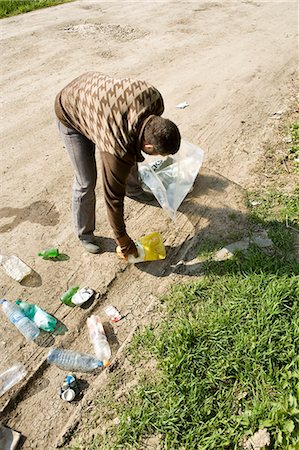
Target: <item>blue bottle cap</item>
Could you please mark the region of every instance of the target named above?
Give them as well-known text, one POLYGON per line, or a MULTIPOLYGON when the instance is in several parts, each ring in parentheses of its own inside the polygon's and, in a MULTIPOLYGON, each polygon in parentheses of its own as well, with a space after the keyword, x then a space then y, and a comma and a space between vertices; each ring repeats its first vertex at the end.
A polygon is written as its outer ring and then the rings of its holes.
POLYGON ((103 367, 103 362, 102 361, 98 361, 98 367, 103 367))
POLYGON ((68 384, 70 384, 75 381, 75 377, 73 375, 69 374, 68 374, 65 379, 65 382, 68 384))

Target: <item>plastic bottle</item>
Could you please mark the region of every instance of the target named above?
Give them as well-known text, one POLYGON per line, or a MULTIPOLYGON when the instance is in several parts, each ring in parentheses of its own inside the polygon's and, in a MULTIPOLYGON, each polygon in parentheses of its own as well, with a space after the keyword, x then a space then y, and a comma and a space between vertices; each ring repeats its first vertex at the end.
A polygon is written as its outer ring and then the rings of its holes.
POLYGON ((49 351, 47 361, 54 364, 63 370, 70 371, 89 372, 93 371, 98 368, 103 366, 103 362, 88 354, 62 349, 57 348, 53 348, 49 351))
POLYGON ((23 365, 18 363, 14 365, 5 371, 0 374, 0 397, 7 391, 22 379, 24 378, 27 373, 26 369, 23 365))
POLYGON ((111 352, 109 344, 106 336, 105 331, 99 317, 92 314, 87 320, 87 324, 89 333, 90 341, 92 343, 96 357, 102 361, 105 367, 109 365, 109 361, 111 357, 111 352))
POLYGON ((4 312, 9 320, 14 324, 27 340, 32 341, 38 337, 40 331, 36 324, 27 317, 24 313, 19 306, 5 299, 0 299, 0 303, 4 312))
POLYGON ((105 309, 105 311, 106 315, 110 318, 111 322, 116 322, 120 321, 123 317, 120 311, 119 311, 112 305, 108 305, 105 309))
POLYGON ((74 305, 81 305, 87 301, 94 295, 94 291, 90 288, 81 288, 72 296, 71 301, 74 305))
POLYGON ((32 269, 23 262, 18 256, 14 255, 10 256, 10 257, 2 255, 0 255, 0 263, 5 271, 10 277, 19 282, 20 282, 26 277, 32 273, 32 269))
POLYGON ((74 307, 75 305, 76 304, 72 303, 72 298, 77 291, 78 291, 79 287, 80 286, 75 286, 77 287, 72 287, 67 290, 60 298, 61 301, 65 304, 69 306, 74 307))
POLYGON ((28 318, 32 320, 39 328, 45 331, 50 332, 54 330, 57 324, 57 320, 37 305, 25 302, 18 299, 15 303, 18 305, 28 318))
MULTIPOLYGON (((150 261, 161 260, 166 258, 166 252, 162 237, 159 232, 154 232, 139 238, 135 243, 138 252, 138 256, 134 257, 133 255, 129 255, 127 261, 130 263, 137 263, 145 261, 150 261)), ((116 252, 121 251, 118 246, 116 252)))
POLYGON ((56 248, 48 248, 50 249, 46 249, 43 251, 38 253, 38 256, 40 256, 44 259, 46 260, 56 258, 59 256, 59 250, 56 248))

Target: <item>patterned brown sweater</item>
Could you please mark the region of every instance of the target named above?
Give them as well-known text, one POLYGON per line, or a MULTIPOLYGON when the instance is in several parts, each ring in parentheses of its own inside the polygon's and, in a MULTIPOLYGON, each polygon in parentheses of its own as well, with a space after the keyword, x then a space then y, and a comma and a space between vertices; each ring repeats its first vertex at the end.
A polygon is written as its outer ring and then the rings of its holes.
POLYGON ((100 151, 101 157, 103 186, 108 215, 116 239, 120 238, 126 234, 123 209, 126 181, 131 168, 136 162, 144 160, 141 154, 142 138, 144 126, 148 118, 152 115, 161 115, 164 110, 163 100, 158 90, 151 85, 144 81, 127 78, 123 79, 115 79, 96 72, 88 72, 71 81, 57 96, 55 102, 55 112, 58 118, 65 126, 74 128, 97 145, 100 151))

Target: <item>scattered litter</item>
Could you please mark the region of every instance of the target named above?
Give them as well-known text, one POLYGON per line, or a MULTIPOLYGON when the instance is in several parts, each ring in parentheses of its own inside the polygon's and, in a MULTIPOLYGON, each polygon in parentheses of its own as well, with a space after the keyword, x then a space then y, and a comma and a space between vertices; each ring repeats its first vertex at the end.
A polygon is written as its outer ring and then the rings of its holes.
POLYGON ((20 439, 21 438, 21 434, 1 424, 0 425, 0 449, 3 450, 16 450, 17 447, 20 439))
POLYGON ((87 319, 87 323, 89 334, 90 341, 93 346, 96 357, 102 362, 105 367, 109 366, 109 362, 111 358, 111 351, 110 346, 108 342, 104 328, 101 322, 99 316, 93 315, 87 319))
POLYGON ((120 321, 123 317, 123 316, 120 311, 119 311, 112 305, 110 305, 106 307, 104 311, 105 311, 106 315, 110 318, 111 322, 115 322, 113 323, 120 321))
POLYGON ((31 274, 32 274, 32 269, 23 262, 18 256, 14 255, 10 256, 10 257, 2 255, 0 255, 0 263, 5 271, 10 277, 19 282, 20 282, 25 278, 31 274))
POLYGON ((84 303, 90 299, 94 294, 94 290, 90 288, 81 288, 72 296, 71 301, 72 303, 76 305, 80 305, 84 303))
POLYGON ((0 374, 0 398, 7 391, 20 381, 26 376, 27 372, 25 368, 22 364, 18 363, 6 370, 0 374))
POLYGON ((103 366, 103 362, 92 356, 86 353, 73 351, 54 347, 49 352, 47 358, 48 362, 54 364, 61 369, 67 371, 91 372, 103 366))
POLYGON ((53 332, 57 324, 57 320, 52 316, 44 310, 38 306, 18 299, 16 303, 27 317, 31 320, 41 329, 47 332, 53 332))
POLYGON ((9 320, 20 332, 28 341, 33 341, 39 336, 40 332, 38 327, 33 321, 29 319, 18 305, 9 301, 5 299, 1 299, 0 304, 4 313, 9 320))
POLYGON ((253 206, 257 206, 261 204, 261 201, 250 201, 250 204, 253 206))
POLYGON ((189 106, 189 104, 185 101, 186 102, 182 102, 176 105, 176 108, 183 109, 189 106))
POLYGON ((60 388, 59 393, 60 398, 61 398, 65 401, 70 402, 75 399, 75 398, 79 393, 80 392, 76 377, 70 374, 66 376, 63 384, 60 388))
POLYGON ((270 445, 270 435, 267 429, 262 429, 257 432, 251 437, 242 444, 243 448, 243 450, 261 450, 265 447, 270 445))
POLYGON ((54 259, 58 257, 59 255, 59 250, 56 248, 50 248, 38 253, 38 256, 40 256, 44 259, 46 260, 50 259, 54 259))
POLYGON ((130 254, 126 259, 122 254, 120 246, 117 246, 116 251, 117 254, 120 258, 125 259, 129 262, 133 264, 146 261, 153 261, 162 260, 166 258, 166 252, 162 237, 159 232, 154 232, 139 238, 135 243, 138 253, 137 258, 130 254))
POLYGON ((283 111, 281 110, 276 112, 275 112, 271 114, 271 118, 276 119, 281 119, 281 117, 283 113, 283 111))
POLYGON ((61 302, 68 306, 73 307, 76 305, 72 302, 73 295, 74 296, 79 289, 79 286, 75 286, 68 289, 60 298, 61 302))

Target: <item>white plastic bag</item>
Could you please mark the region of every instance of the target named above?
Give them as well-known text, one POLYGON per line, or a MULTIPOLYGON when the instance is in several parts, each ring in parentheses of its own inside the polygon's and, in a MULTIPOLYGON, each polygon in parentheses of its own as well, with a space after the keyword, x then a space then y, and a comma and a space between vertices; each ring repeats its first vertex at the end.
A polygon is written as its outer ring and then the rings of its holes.
POLYGON ((197 146, 182 139, 179 151, 174 155, 170 155, 166 157, 162 157, 161 155, 153 156, 146 155, 145 161, 138 164, 139 175, 143 184, 143 188, 152 192, 161 206, 175 222, 177 210, 192 187, 203 161, 204 151, 197 146))

